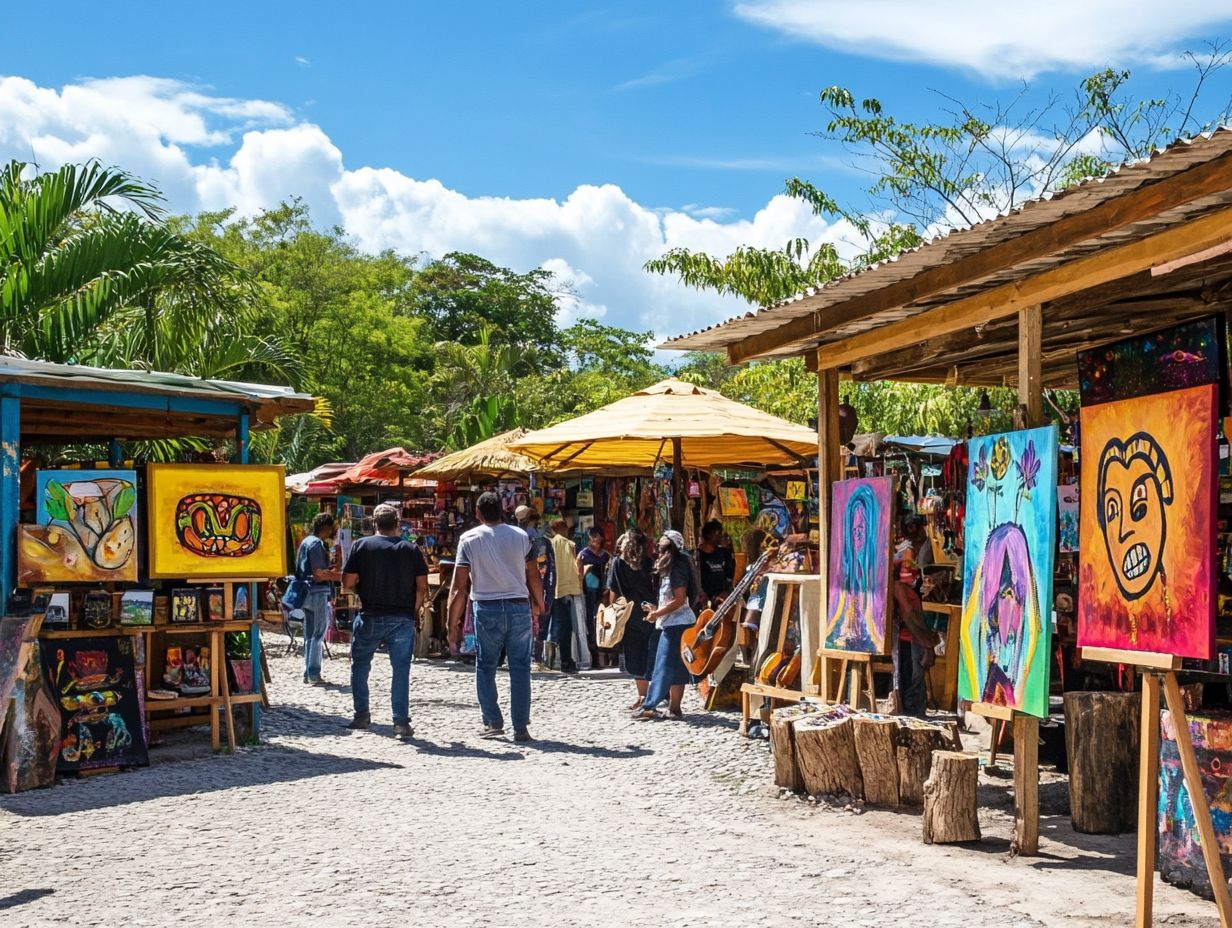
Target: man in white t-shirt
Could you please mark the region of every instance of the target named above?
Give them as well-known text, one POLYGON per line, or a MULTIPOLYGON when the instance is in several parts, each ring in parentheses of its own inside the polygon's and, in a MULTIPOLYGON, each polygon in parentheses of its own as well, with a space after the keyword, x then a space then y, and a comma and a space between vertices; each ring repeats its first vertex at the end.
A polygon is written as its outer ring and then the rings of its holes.
POLYGON ((531 692, 532 612, 542 615, 544 608, 542 583, 531 541, 522 529, 503 523, 500 497, 487 491, 478 497, 476 508, 482 524, 464 533, 459 540, 449 598, 451 640, 455 647, 460 647, 468 583, 473 609, 476 643, 476 688, 483 721, 482 737, 492 739, 504 736, 504 725, 494 675, 503 650, 507 658, 510 678, 511 708, 515 742, 528 742, 531 692))

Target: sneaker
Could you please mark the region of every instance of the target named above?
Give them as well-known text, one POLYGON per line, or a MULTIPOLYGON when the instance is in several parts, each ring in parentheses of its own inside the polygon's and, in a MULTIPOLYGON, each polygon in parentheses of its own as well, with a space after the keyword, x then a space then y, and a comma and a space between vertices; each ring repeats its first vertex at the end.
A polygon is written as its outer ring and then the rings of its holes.
POLYGON ((394 729, 394 736, 401 741, 409 741, 413 739, 414 735, 413 729, 409 723, 395 723, 393 727, 394 729))
POLYGON ((311 686, 325 686, 326 684, 324 680, 320 677, 305 677, 304 682, 311 686))
POLYGON ((481 732, 480 737, 486 740, 495 740, 503 737, 505 733, 504 727, 485 726, 481 732))
POLYGON ((535 741, 527 729, 523 728, 515 731, 514 739, 513 740, 518 743, 527 743, 535 741))
POLYGON ((369 713, 356 713, 350 723, 345 726, 347 729, 356 730, 366 730, 370 725, 371 720, 369 713))
POLYGON ((571 663, 562 665, 561 668, 562 673, 567 674, 574 674, 578 673, 578 668, 576 664, 571 663))

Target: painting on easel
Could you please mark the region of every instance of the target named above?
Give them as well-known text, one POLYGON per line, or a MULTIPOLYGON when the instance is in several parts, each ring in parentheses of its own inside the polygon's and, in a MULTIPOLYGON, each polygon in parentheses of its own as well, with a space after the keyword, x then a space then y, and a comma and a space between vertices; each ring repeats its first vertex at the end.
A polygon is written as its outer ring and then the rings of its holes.
POLYGON ((826 649, 878 654, 886 654, 888 605, 890 584, 890 537, 894 505, 894 477, 840 480, 832 485, 829 583, 824 641, 826 649))
POLYGON ((1056 543, 1058 438, 1055 426, 982 437, 969 441, 968 497, 964 533, 964 599, 960 629, 959 698, 1002 706, 1044 718, 1048 713, 1052 582, 1056 543))

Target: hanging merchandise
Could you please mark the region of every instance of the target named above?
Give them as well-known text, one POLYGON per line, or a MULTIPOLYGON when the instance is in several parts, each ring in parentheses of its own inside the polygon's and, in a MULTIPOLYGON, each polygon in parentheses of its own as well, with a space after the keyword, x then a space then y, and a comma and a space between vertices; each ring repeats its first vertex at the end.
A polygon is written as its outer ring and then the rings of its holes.
POLYGON ((755 526, 780 539, 786 537, 790 532, 790 518, 787 506, 770 491, 765 489, 760 489, 759 496, 761 503, 755 522, 755 526))
POLYGON ((751 516, 749 496, 743 487, 719 487, 718 494, 722 515, 726 517, 747 517, 751 516))
POLYGON ((656 488, 655 523, 655 536, 657 537, 671 527, 670 516, 672 503, 671 496, 671 480, 658 480, 656 488))
POLYGON ((805 491, 806 485, 804 481, 788 480, 786 486, 786 499, 789 501, 804 501, 806 497, 805 491))
POLYGON ((695 551, 697 547, 697 538, 695 525, 696 501, 690 498, 686 501, 683 534, 686 549, 690 551, 695 551))

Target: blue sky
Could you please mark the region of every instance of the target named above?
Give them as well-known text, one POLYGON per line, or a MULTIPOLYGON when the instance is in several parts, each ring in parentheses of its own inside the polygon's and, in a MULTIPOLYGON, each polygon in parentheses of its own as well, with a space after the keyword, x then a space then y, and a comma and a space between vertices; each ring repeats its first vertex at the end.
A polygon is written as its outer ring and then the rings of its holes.
POLYGON ((547 265, 578 294, 569 312, 666 335, 710 323, 742 309, 737 301, 692 293, 640 273, 641 262, 672 244, 725 252, 739 243, 779 244, 797 233, 820 239, 841 232, 775 198, 787 177, 799 173, 856 204, 861 178, 842 151, 810 135, 822 126, 818 90, 834 82, 879 98, 901 118, 930 119, 949 95, 969 101, 1007 99, 1028 76, 1036 93, 1070 90, 1080 76, 1106 63, 1134 67, 1143 94, 1186 84, 1189 75, 1174 69, 1176 52, 1232 33, 1232 16, 1192 0, 1046 3, 1003 11, 961 0, 940 7, 897 0, 777 0, 476 3, 363 3, 347 6, 301 3, 123 4, 124 15, 99 16, 97 4, 59 3, 55 43, 9 43, 0 84, 0 157, 36 157, 43 164, 95 155, 162 182, 176 210, 235 205, 248 213, 293 194, 303 195, 323 221, 342 223, 363 247, 439 253, 459 247, 520 267, 547 265))

